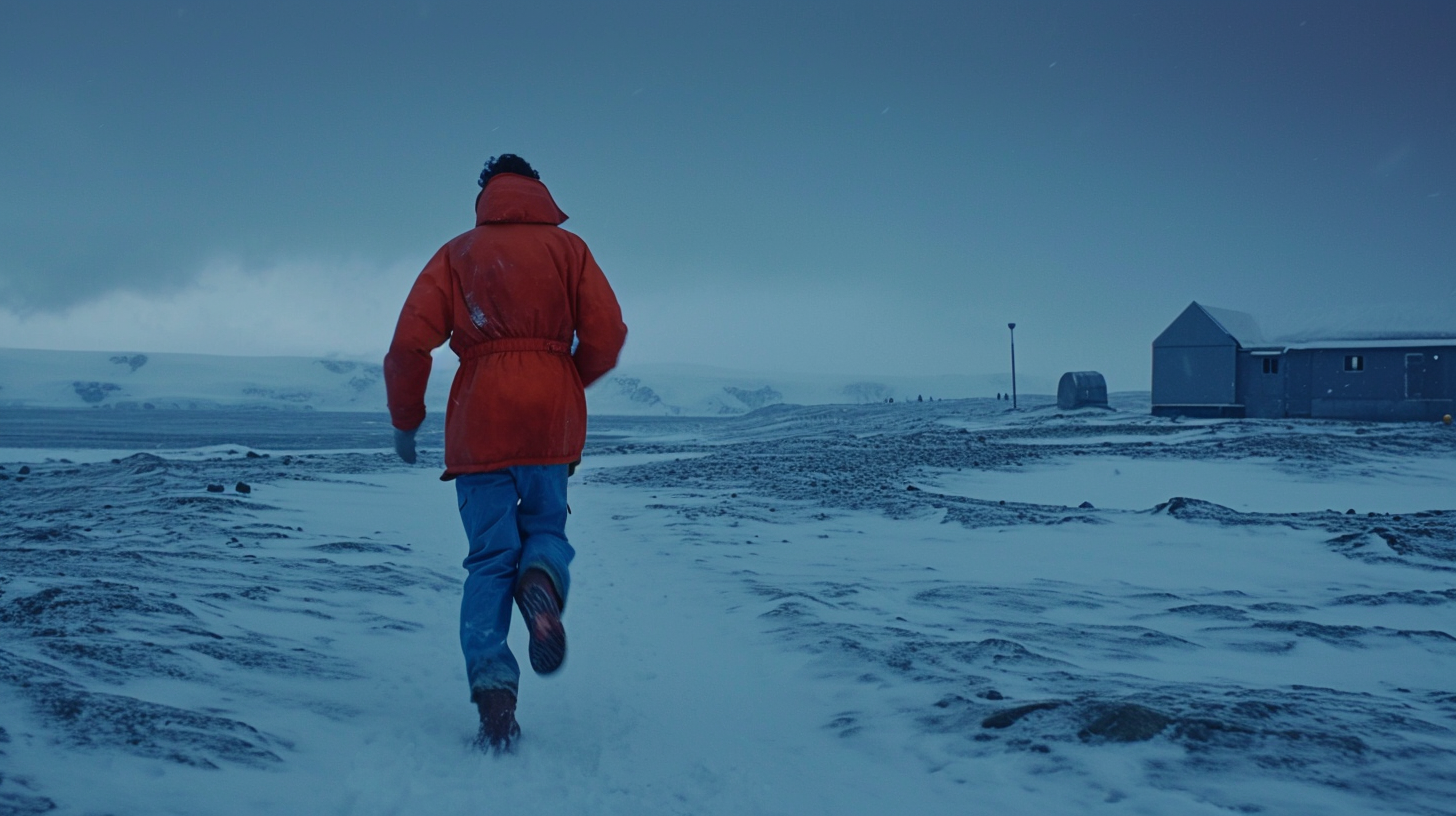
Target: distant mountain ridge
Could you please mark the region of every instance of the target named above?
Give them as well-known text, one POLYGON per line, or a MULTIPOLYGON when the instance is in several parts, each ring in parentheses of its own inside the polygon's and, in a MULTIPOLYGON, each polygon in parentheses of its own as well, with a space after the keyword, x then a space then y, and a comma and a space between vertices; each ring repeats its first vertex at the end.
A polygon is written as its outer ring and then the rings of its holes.
MULTIPOLYGON (((333 358, 282 357, 254 357, 166 353, 124 353, 7 349, 0 349, 0 407, 92 407, 110 410, 191 409, 234 407, 376 412, 385 410, 382 368, 379 363, 333 358)), ((448 374, 441 390, 448 391, 448 374)), ((443 406, 444 392, 437 401, 443 406)))
MULTIPOLYGON (((587 391, 589 412, 600 415, 712 416, 741 414, 773 404, 858 404, 975 397, 990 397, 1011 391, 1010 374, 908 376, 904 375, 873 377, 861 375, 756 373, 700 366, 663 364, 659 365, 629 366, 613 371, 587 391)), ((1020 376, 1018 382, 1021 393, 1055 394, 1055 382, 1039 376, 1020 376)))
MULTIPOLYGON (((241 407, 264 409, 383 412, 387 409, 380 362, 330 357, 254 357, 191 354, 0 349, 0 407, 93 408, 104 410, 208 409, 241 407)), ((741 414, 775 404, 856 404, 989 396, 1010 390, 1009 375, 889 376, 765 374, 689 365, 647 365, 616 369, 587 391, 589 412, 602 415, 716 416, 741 414)), ((437 355, 425 403, 431 413, 443 412, 457 364, 449 351, 437 355)), ((1022 376, 1019 382, 1022 393, 1055 393, 1054 383, 1044 378, 1022 376)))

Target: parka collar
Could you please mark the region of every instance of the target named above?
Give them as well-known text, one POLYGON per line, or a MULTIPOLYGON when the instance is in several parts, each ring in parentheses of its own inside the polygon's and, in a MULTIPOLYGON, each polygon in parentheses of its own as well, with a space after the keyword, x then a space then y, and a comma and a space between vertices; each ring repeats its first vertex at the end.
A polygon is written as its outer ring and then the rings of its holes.
POLYGON ((480 226, 488 223, 534 223, 556 225, 563 223, 568 217, 556 204, 544 184, 528 177, 511 173, 502 173, 491 178, 476 201, 476 225, 480 226))

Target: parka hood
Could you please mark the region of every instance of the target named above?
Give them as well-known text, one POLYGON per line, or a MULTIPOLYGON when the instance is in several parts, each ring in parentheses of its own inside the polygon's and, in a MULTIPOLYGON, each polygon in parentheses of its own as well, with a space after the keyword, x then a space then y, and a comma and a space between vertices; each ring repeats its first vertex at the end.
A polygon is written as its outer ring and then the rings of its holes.
POLYGON ((559 225, 569 218, 556 204, 544 184, 528 177, 511 173, 501 173, 491 178, 476 201, 476 225, 480 226, 488 223, 531 223, 559 225))

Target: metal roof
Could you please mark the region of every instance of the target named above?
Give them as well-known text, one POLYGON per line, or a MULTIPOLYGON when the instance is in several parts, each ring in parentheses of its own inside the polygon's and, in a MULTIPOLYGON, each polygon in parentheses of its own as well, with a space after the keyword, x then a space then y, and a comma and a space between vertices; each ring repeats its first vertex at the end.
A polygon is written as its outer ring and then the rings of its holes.
POLYGON ((1287 350, 1384 349, 1409 348, 1456 347, 1456 338, 1405 338, 1401 339, 1379 339, 1371 340, 1349 339, 1335 339, 1288 343, 1282 346, 1287 350))
POLYGON ((1267 345, 1257 321, 1248 313, 1196 304, 1241 346, 1246 347, 1267 345))

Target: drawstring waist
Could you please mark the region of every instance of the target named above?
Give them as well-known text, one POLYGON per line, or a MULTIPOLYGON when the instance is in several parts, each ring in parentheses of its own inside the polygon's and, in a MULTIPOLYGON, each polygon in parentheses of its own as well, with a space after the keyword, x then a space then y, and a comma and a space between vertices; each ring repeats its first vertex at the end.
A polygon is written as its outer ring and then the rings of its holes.
POLYGON ((461 361, 479 359, 493 354, 511 352, 543 352, 566 355, 570 354, 570 344, 559 341, 535 338, 505 338, 481 342, 461 351, 459 355, 461 361))

